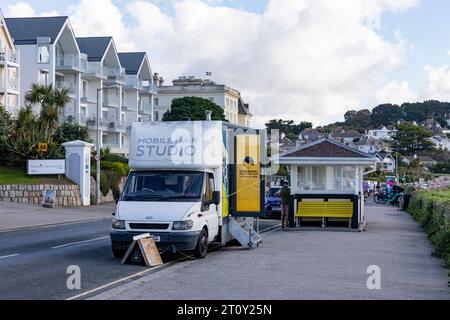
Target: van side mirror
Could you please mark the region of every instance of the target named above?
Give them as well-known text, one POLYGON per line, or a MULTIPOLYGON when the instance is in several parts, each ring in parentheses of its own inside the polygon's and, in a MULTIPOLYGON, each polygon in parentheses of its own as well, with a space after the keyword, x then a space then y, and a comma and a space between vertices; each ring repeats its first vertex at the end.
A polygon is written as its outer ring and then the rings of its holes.
POLYGON ((219 205, 221 201, 221 192, 219 191, 214 191, 213 194, 213 202, 215 205, 219 205))

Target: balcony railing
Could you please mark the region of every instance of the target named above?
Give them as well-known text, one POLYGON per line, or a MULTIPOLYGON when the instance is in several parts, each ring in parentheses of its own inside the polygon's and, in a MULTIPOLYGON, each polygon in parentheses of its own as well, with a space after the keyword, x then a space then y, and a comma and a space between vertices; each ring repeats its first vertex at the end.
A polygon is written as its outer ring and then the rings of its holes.
POLYGON ((123 68, 118 69, 116 68, 110 68, 105 66, 102 68, 104 68, 107 74, 108 79, 113 80, 120 81, 118 82, 123 82, 125 77, 125 69, 123 68))
POLYGON ((89 63, 88 61, 87 66, 87 73, 100 78, 106 78, 107 76, 106 72, 100 63, 89 63))
POLYGON ((58 90, 65 89, 69 89, 69 93, 72 95, 76 95, 75 84, 66 82, 64 81, 56 81, 55 84, 56 89, 60 89, 58 90))
POLYGON ((144 89, 144 85, 143 81, 140 80, 136 78, 131 78, 127 77, 125 83, 127 86, 135 88, 137 90, 142 90, 144 89))
POLYGON ((8 79, 8 89, 14 90, 17 91, 19 90, 19 84, 18 84, 19 82, 17 78, 12 78, 8 79))
POLYGON ((150 103, 142 103, 141 113, 149 115, 151 115, 152 111, 152 107, 150 103))
POLYGON ((77 70, 81 71, 81 61, 80 56, 73 54, 64 54, 63 56, 59 55, 56 56, 56 67, 59 69, 66 69, 77 70))
POLYGON ((11 63, 19 64, 20 62, 20 52, 15 50, 2 49, 4 50, 0 50, 0 64, 11 63))
MULTIPOLYGON (((87 128, 93 129, 95 130, 97 125, 96 118, 87 118, 86 121, 86 125, 89 127, 87 128)), ((102 129, 108 128, 110 122, 102 119, 102 120, 99 121, 99 128, 102 129)))

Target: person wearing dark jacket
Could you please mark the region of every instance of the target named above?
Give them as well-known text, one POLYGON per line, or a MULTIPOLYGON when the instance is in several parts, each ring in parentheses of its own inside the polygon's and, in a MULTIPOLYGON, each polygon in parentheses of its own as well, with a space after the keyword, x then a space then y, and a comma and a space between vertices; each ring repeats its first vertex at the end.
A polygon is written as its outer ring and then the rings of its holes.
POLYGON ((281 212, 281 216, 282 230, 285 231, 289 224, 289 206, 291 193, 288 182, 286 181, 284 182, 283 183, 283 187, 275 194, 281 198, 281 205, 282 203, 281 212))

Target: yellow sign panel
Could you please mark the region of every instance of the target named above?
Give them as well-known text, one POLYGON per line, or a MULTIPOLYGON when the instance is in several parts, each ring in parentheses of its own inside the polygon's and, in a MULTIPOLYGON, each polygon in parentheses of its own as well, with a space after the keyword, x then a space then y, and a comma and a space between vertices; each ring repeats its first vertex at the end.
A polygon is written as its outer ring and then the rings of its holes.
POLYGON ((48 144, 46 143, 39 143, 38 146, 38 152, 40 152, 44 153, 48 151, 48 144))
POLYGON ((236 135, 236 211, 239 213, 260 213, 261 209, 261 176, 260 153, 260 143, 259 136, 255 134, 236 135))

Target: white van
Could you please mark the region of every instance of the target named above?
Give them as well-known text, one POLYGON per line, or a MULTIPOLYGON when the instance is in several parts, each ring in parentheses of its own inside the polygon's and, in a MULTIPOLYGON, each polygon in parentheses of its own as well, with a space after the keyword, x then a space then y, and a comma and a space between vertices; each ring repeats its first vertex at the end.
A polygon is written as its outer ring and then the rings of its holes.
MULTIPOLYGON (((130 172, 116 210, 111 233, 112 250, 116 257, 122 257, 136 234, 151 233, 160 250, 168 249, 184 251, 194 251, 194 255, 200 259, 206 256, 209 244, 213 243, 224 244, 233 239, 237 230, 228 227, 230 220, 236 228, 236 221, 229 216, 231 211, 239 216, 229 200, 234 198, 230 159, 231 155, 227 149, 230 141, 234 141, 234 130, 224 123, 216 121, 201 121, 195 122, 160 122, 134 123, 132 127, 129 158, 130 172)), ((262 213, 264 199, 258 199, 262 204, 257 216, 262 213)), ((235 205, 237 200, 231 200, 235 205)))

